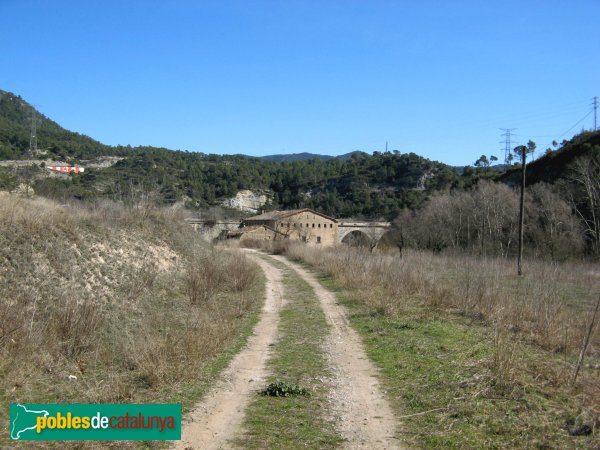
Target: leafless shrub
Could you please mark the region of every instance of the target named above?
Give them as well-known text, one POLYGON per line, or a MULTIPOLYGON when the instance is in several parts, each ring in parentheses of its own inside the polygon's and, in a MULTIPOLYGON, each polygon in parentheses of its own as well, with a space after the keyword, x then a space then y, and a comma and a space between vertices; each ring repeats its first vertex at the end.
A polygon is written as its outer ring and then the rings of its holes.
POLYGON ((244 240, 240 242, 241 247, 245 248, 249 248, 258 249, 265 248, 265 241, 261 240, 253 239, 244 239, 244 240))
POLYGON ((257 270, 256 266, 250 263, 245 255, 238 252, 225 254, 226 260, 225 270, 226 282, 226 287, 236 292, 242 292, 247 290, 255 281, 257 274, 257 270))
POLYGON ((183 223, 181 211, 173 208, 159 209, 146 205, 140 210, 124 203, 102 202, 92 205, 75 202, 60 204, 45 199, 27 198, 0 193, 0 374, 0 399, 7 403, 17 398, 35 400, 48 397, 89 402, 129 402, 162 399, 196 376, 207 362, 223 351, 239 333, 240 320, 255 304, 257 296, 249 294, 257 274, 254 264, 232 251, 213 250, 183 223), (78 383, 65 382, 70 373, 78 376, 78 383))
POLYGON ((97 307, 87 302, 78 302, 71 295, 67 294, 59 307, 51 309, 49 320, 52 326, 50 333, 55 336, 63 353, 70 358, 77 356, 91 348, 94 335, 100 324, 102 317, 101 313, 97 307))
POLYGON ((271 253, 276 255, 283 254, 288 250, 290 243, 291 242, 287 239, 281 239, 283 240, 278 240, 270 241, 270 251, 271 253))
POLYGON ((186 284, 187 294, 191 305, 196 305, 206 303, 212 298, 221 282, 226 278, 222 268, 219 265, 220 261, 210 257, 210 253, 201 257, 197 257, 191 261, 187 268, 186 284))

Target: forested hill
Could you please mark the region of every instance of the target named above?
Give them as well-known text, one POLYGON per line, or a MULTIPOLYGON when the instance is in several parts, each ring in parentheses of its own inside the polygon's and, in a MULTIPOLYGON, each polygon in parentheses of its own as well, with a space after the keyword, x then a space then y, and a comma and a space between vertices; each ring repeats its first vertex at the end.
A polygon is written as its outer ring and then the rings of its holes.
POLYGON ((337 156, 326 155, 316 154, 306 152, 302 153, 286 154, 280 154, 268 155, 259 157, 259 159, 272 161, 279 162, 293 162, 301 160, 320 159, 325 160, 334 159, 332 158, 346 159, 350 158, 352 155, 357 153, 359 154, 365 152, 356 151, 337 156))
MULTIPOLYGON (((312 158, 312 154, 300 154, 287 158, 283 155, 273 155, 265 159, 238 155, 211 155, 152 147, 108 146, 86 136, 66 130, 36 111, 39 153, 29 155, 29 141, 33 108, 21 98, 8 92, 0 91, 0 160, 35 160, 36 164, 29 167, 0 167, 0 190, 12 189, 24 182, 31 184, 38 194, 66 200, 70 197, 82 199, 109 198, 114 200, 133 201, 143 198, 158 204, 170 204, 181 201, 191 208, 204 208, 215 205, 245 189, 268 191, 272 198, 266 208, 292 208, 309 207, 337 217, 378 217, 393 219, 404 208, 417 209, 431 193, 441 190, 470 188, 481 178, 496 179, 512 184, 518 180, 518 171, 510 170, 504 174, 488 167, 458 169, 423 158, 413 153, 375 152, 371 155, 357 151, 338 157, 312 158), (87 170, 83 175, 72 176, 62 175, 49 176, 51 172, 43 167, 45 161, 58 161, 83 164, 87 170), (100 169, 91 168, 88 164, 103 156, 118 156, 123 159, 112 166, 100 169)), ((582 157, 600 151, 600 133, 583 133, 542 158, 528 165, 528 179, 530 183, 545 181, 552 184, 558 179, 568 177, 573 163, 582 157)))
MULTIPOLYGON (((564 141, 557 150, 548 150, 545 155, 532 162, 527 165, 527 185, 543 182, 553 184, 560 180, 564 180, 572 177, 574 165, 580 160, 592 157, 600 158, 600 132, 583 132, 568 141, 564 141)), ((511 184, 517 183, 520 178, 520 169, 514 168, 505 173, 500 179, 511 184)))
POLYGON ((143 196, 159 203, 171 203, 183 200, 187 206, 202 208, 220 203, 224 198, 233 197, 240 189, 267 190, 273 193, 269 208, 287 208, 310 207, 335 216, 395 217, 403 207, 417 207, 432 190, 463 185, 463 177, 450 167, 421 157, 413 153, 390 152, 369 154, 357 151, 337 158, 313 158, 279 162, 240 155, 210 155, 149 147, 111 147, 85 136, 66 130, 38 112, 38 148, 42 151, 35 155, 29 155, 29 139, 33 107, 21 98, 0 90, 0 160, 36 158, 41 161, 54 160, 76 163, 104 156, 122 156, 122 160, 110 167, 101 169, 90 169, 80 176, 47 177, 48 170, 38 167, 8 171, 4 168, 0 178, 0 189, 4 189, 25 179, 35 180, 33 188, 41 195, 64 198, 72 196, 82 199, 101 197, 122 200, 143 196))
MULTIPOLYGON (((29 147, 33 107, 20 97, 8 92, 0 90, 0 160, 13 159, 19 159, 24 158, 29 147)), ((56 155, 70 156, 78 158, 88 158, 110 153, 110 148, 91 138, 80 134, 66 130, 39 112, 35 111, 37 122, 37 138, 41 147, 56 155)))

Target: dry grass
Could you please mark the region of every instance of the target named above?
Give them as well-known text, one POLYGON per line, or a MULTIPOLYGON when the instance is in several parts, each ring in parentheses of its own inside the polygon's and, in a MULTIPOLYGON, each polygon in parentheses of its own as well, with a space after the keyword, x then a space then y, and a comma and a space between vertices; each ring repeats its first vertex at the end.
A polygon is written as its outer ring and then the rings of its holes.
MULTIPOLYGON (((600 273, 596 265, 585 263, 548 263, 536 261, 527 263, 528 271, 524 277, 515 276, 514 261, 503 259, 485 259, 463 256, 441 256, 426 252, 405 251, 402 260, 396 255, 381 253, 374 254, 358 249, 340 247, 316 252, 314 247, 291 245, 287 252, 293 258, 307 262, 339 280, 351 289, 362 290, 366 285, 371 293, 375 286, 387 295, 368 295, 364 300, 384 312, 392 313, 402 307, 402 300, 409 296, 416 296, 431 306, 455 309, 461 313, 481 320, 505 332, 519 332, 531 342, 549 351, 575 353, 580 346, 587 318, 600 287, 600 273)), ((590 351, 590 356, 600 356, 600 333, 594 339, 594 349, 590 351)))
POLYGON ((344 287, 353 301, 384 317, 400 318, 415 304, 425 305, 431 310, 459 317, 476 326, 488 329, 493 351, 493 357, 488 361, 490 381, 497 389, 524 389, 525 385, 555 386, 563 392, 569 390, 583 408, 589 407, 597 417, 600 413, 597 407, 600 402, 600 334, 597 329, 588 347, 584 375, 575 386, 570 386, 574 366, 600 285, 600 272, 595 264, 581 262, 557 264, 536 261, 527 262, 525 277, 515 276, 515 261, 503 259, 484 259, 465 256, 435 255, 431 253, 405 250, 402 260, 396 254, 372 253, 358 249, 340 247, 324 249, 293 243, 287 250, 288 256, 314 266, 344 287), (546 356, 533 362, 528 360, 531 354, 529 349, 536 354, 546 356))
MULTIPOLYGON (((2 403, 84 402, 189 402, 199 391, 199 380, 208 364, 230 347, 240 334, 242 325, 260 296, 257 268, 237 251, 219 252, 210 247, 182 221, 178 211, 128 207, 104 202, 93 206, 59 205, 48 200, 0 194, 0 390, 2 403), (77 381, 69 381, 69 375, 77 376, 77 381)), ((0 436, 8 429, 0 427, 0 436)))

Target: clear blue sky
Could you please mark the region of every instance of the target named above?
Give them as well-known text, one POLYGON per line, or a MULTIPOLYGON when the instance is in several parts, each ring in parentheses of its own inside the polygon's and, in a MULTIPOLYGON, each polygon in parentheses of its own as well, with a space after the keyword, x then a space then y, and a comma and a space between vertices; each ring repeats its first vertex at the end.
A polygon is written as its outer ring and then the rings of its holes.
POLYGON ((500 127, 515 128, 521 142, 533 138, 541 148, 593 125, 592 114, 566 134, 560 136, 591 110, 591 98, 600 94, 600 0, 481 1, 289 0, 266 1, 114 0, 0 0, 0 88, 20 95, 59 124, 109 144, 151 145, 211 153, 243 153, 253 155, 304 152, 340 154, 359 149, 369 152, 386 148, 415 153, 451 164, 471 164, 483 153, 501 156, 500 127))

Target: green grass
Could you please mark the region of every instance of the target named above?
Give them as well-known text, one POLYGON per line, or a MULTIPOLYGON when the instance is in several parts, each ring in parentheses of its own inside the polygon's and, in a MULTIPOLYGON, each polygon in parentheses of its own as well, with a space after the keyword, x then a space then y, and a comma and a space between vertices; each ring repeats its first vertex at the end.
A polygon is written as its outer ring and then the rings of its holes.
POLYGON ((235 444, 243 448, 337 448, 342 440, 336 433, 332 422, 328 417, 327 386, 322 382, 329 374, 326 358, 322 346, 329 332, 329 327, 312 288, 295 273, 280 263, 269 258, 269 262, 275 265, 283 271, 284 296, 288 302, 281 311, 280 322, 280 338, 275 347, 268 365, 271 374, 266 384, 279 380, 307 389, 309 394, 286 397, 272 397, 258 394, 247 409, 243 429, 243 434, 237 438, 235 444))
POLYGON ((576 421, 581 412, 578 400, 567 387, 556 385, 548 374, 550 370, 560 371, 560 357, 518 341, 516 335, 508 336, 508 343, 499 348, 495 346, 492 330, 457 314, 428 307, 416 299, 406 298, 399 312, 392 315, 383 315, 359 300, 360 292, 347 292, 331 278, 321 278, 321 284, 337 293, 338 298, 348 309, 352 326, 361 334, 369 357, 380 367, 382 382, 390 402, 401 422, 402 439, 410 445, 419 448, 586 448, 599 445, 598 438, 570 436, 568 430, 576 421), (502 375, 494 364, 494 357, 498 351, 501 358, 512 352, 515 371, 502 375))

